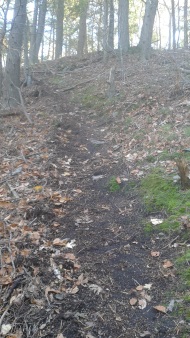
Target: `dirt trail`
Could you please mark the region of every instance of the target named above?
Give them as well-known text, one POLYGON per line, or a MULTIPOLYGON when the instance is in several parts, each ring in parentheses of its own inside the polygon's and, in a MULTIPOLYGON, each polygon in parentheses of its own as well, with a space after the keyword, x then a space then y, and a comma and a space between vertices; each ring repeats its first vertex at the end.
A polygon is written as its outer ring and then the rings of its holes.
MULTIPOLYGON (((168 282, 160 272, 158 263, 150 256, 150 252, 155 248, 150 239, 144 232, 142 223, 144 215, 140 199, 134 186, 138 186, 138 182, 133 181, 129 175, 129 170, 123 161, 121 151, 111 143, 109 138, 110 126, 105 121, 100 124, 100 118, 94 114, 89 116, 87 111, 76 111, 70 107, 69 112, 63 112, 60 117, 62 122, 56 133, 56 138, 61 139, 64 133, 69 133, 69 143, 58 142, 53 146, 52 153, 57 154, 54 158, 58 173, 59 182, 65 169, 60 167, 59 160, 71 158, 70 172, 72 177, 67 178, 61 186, 62 189, 70 191, 80 189, 82 193, 67 206, 66 216, 62 219, 61 226, 57 232, 58 237, 67 237, 76 239, 77 246, 74 253, 79 259, 81 266, 81 270, 88 279, 88 286, 81 287, 79 292, 74 296, 69 296, 67 302, 62 305, 63 317, 65 312, 71 311, 71 319, 63 323, 63 332, 66 337, 83 337, 86 330, 95 337, 140 337, 140 334, 149 337, 173 337, 175 330, 175 323, 170 317, 165 318, 152 307, 161 301, 162 293, 167 287, 168 282), (123 180, 119 191, 111 192, 109 186, 111 177, 118 177, 123 180), (138 292, 135 287, 152 284, 151 289, 138 292), (133 298, 141 301, 138 306, 131 306, 130 302, 133 298), (80 312, 83 319, 71 321, 76 313, 80 312), (92 328, 85 328, 84 318, 89 321, 92 328), (95 290, 89 289, 91 285, 95 285, 95 290)), ((164 260, 164 250, 162 254, 164 260)))
MULTIPOLYGON (((0 227, 2 257, 1 280, 1 310, 4 324, 10 323, 13 338, 64 338, 126 338, 145 337, 158 338, 181 337, 179 319, 156 310, 154 306, 163 305, 163 299, 170 303, 170 295, 175 289, 176 275, 163 272, 163 260, 172 257, 173 249, 168 245, 173 238, 164 234, 150 235, 144 231, 143 223, 146 216, 138 189, 139 181, 131 175, 133 161, 129 166, 123 156, 121 139, 122 119, 114 110, 114 103, 104 115, 105 105, 100 105, 104 80, 94 91, 97 101, 98 107, 88 107, 80 103, 81 87, 63 93, 64 88, 82 81, 81 75, 84 71, 83 80, 94 75, 100 66, 99 73, 103 71, 104 65, 96 63, 74 73, 68 68, 67 81, 62 79, 57 72, 45 74, 36 86, 25 90, 25 102, 34 122, 33 126, 27 124, 22 116, 11 117, 12 120, 3 119, 1 141, 2 146, 1 181, 1 216, 0 227), (19 195, 18 199, 13 198, 10 188, 10 184, 19 195), (151 251, 156 252, 158 249, 161 253, 160 257, 151 257, 151 251)), ((156 111, 159 104, 144 94, 137 101, 155 122, 157 118, 156 111)), ((130 91, 127 103, 120 103, 120 108, 128 110, 135 103, 130 91)), ((134 140, 137 152, 141 152, 143 145, 140 140, 134 140)), ((141 110, 137 117, 139 125, 144 120, 141 110)), ((155 78, 155 86, 162 87, 155 78)), ((147 128, 151 127, 148 121, 147 128)), ((138 125, 133 126, 138 129, 138 125)))

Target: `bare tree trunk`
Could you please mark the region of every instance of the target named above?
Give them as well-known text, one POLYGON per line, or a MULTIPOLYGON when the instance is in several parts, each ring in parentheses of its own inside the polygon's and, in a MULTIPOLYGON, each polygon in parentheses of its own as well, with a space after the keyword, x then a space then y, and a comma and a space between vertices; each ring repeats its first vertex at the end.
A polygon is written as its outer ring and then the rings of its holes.
POLYGON ((176 36, 175 38, 176 30, 176 26, 175 11, 175 0, 171 0, 172 12, 172 25, 173 37, 172 35, 173 41, 173 50, 176 50, 176 36))
POLYGON ((39 0, 34 0, 34 8, 33 19, 31 28, 30 45, 30 62, 33 63, 35 62, 36 48, 36 34, 37 22, 38 16, 39 4, 39 0))
POLYGON ((14 13, 10 32, 9 37, 8 47, 7 60, 5 70, 5 77, 3 83, 3 95, 4 101, 7 106, 16 106, 20 101, 20 95, 19 91, 20 83, 20 66, 21 52, 23 37, 23 32, 25 27, 26 15, 26 8, 27 0, 15 0, 14 13))
POLYGON ((108 48, 107 44, 108 28, 108 0, 104 0, 103 13, 103 47, 104 63, 107 60, 108 56, 108 48))
POLYGON ((77 51, 77 55, 80 57, 82 57, 84 53, 84 51, 87 35, 86 20, 87 20, 88 2, 88 0, 80 0, 80 14, 79 29, 78 44, 77 51))
POLYGON ((35 0, 35 6, 33 18, 33 22, 31 30, 31 34, 30 51, 30 59, 31 63, 37 63, 38 61, 38 57, 40 46, 42 41, 43 33, 44 35, 45 20, 47 8, 47 0, 42 0, 41 4, 39 4, 39 0, 35 0))
POLYGON ((119 40, 118 38, 119 44, 119 48, 122 53, 126 53, 128 51, 129 47, 129 25, 128 21, 129 13, 129 0, 119 0, 119 19, 118 17, 119 25, 118 31, 119 35, 119 40))
POLYGON ((141 50, 141 55, 142 59, 149 59, 150 56, 152 39, 153 29, 155 17, 158 5, 158 0, 147 0, 146 3, 145 10, 145 14, 143 20, 143 25, 141 30, 141 34, 139 44, 139 46, 141 50))
POLYGON ((63 37, 63 28, 64 10, 64 0, 57 0, 56 17, 56 42, 55 55, 55 59, 57 59, 62 56, 63 37))
POLYGON ((0 97, 2 97, 3 93, 3 69, 2 62, 3 46, 3 41, 6 33, 7 17, 8 9, 10 4, 10 0, 8 0, 5 8, 3 8, 4 14, 3 22, 2 27, 0 30, 0 97))
POLYGON ((115 50, 114 49, 114 2, 113 0, 109 0, 109 19, 108 36, 108 49, 111 51, 115 50))
POLYGON ((187 49, 188 47, 188 0, 184 0, 184 48, 187 49))
POLYGON ((28 44, 29 40, 29 22, 27 17, 26 20, 24 34, 24 70, 25 82, 26 86, 30 86, 32 83, 31 69, 30 65, 29 56, 28 44))
POLYGON ((38 62, 38 56, 44 32, 45 24, 45 20, 47 9, 47 0, 42 0, 42 3, 39 8, 38 26, 36 34, 36 49, 35 62, 38 62))

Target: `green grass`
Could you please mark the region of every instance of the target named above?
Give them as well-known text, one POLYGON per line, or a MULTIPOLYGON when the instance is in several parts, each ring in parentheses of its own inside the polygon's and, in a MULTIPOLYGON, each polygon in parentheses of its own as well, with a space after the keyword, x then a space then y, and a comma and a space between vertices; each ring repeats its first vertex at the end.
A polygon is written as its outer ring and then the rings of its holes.
POLYGON ((109 191, 113 193, 119 191, 121 188, 120 184, 118 184, 117 180, 116 182, 116 177, 111 177, 107 185, 109 190, 109 191))
MULTIPOLYGON (((173 182, 173 180, 160 170, 155 169, 141 181, 141 191, 143 200, 148 213, 158 212, 162 212, 167 216, 163 222, 155 227, 150 221, 146 223, 144 229, 147 234, 154 230, 159 231, 163 231, 167 233, 177 233, 180 237, 182 242, 190 239, 190 229, 183 230, 181 217, 184 216, 190 217, 190 189, 183 191, 181 186, 173 182)), ((188 292, 190 285, 190 250, 184 245, 184 253, 179 256, 175 263, 181 283, 178 286, 178 291, 182 292, 186 303, 190 304, 190 294, 188 292)), ((190 305, 189 310, 184 307, 184 303, 178 306, 178 315, 183 310, 185 319, 190 320, 190 305)))
POLYGON ((183 132, 186 137, 190 137, 190 126, 188 126, 184 128, 183 132))
MULTIPOLYGON (((180 185, 173 182, 173 178, 168 177, 162 172, 155 169, 155 170, 142 180, 141 185, 141 191, 146 209, 147 213, 159 212, 163 212, 168 216, 163 223, 158 226, 157 225, 157 229, 164 231, 175 231, 179 229, 180 223, 180 217, 184 215, 190 215, 190 190, 182 191, 180 185)), ((146 229, 150 230, 151 226, 149 223, 146 227, 146 229)))

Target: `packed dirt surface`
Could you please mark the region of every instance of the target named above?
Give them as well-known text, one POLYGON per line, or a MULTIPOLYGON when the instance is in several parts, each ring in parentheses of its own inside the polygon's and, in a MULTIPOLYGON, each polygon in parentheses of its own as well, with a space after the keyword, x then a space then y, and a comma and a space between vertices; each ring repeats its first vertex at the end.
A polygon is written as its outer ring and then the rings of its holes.
MULTIPOLYGON (((122 60, 115 56, 105 64, 99 54, 89 56, 85 59, 63 58, 56 62, 45 62, 33 68, 34 86, 23 89, 25 108, 34 124, 27 123, 21 107, 11 115, 3 112, 0 125, 1 135, 0 225, 1 265, 0 275, 1 291, 1 336, 16 338, 83 338, 188 337, 183 335, 190 327, 183 317, 165 310, 176 295, 179 280, 174 266, 163 267, 163 262, 168 262, 176 256, 179 249, 172 245, 177 239, 171 234, 157 233, 150 234, 145 232, 144 225, 150 216, 145 210, 139 190, 140 181, 155 164, 152 160, 148 162, 146 157, 189 148, 190 136, 183 128, 190 127, 188 98, 190 87, 186 73, 180 72, 190 60, 189 52, 174 55, 169 53, 155 54, 151 60, 145 64, 138 60, 138 56, 130 55, 122 60), (112 66, 116 67, 114 96, 108 99, 109 85, 109 73, 112 66)), ((160 164, 168 172, 176 172, 173 160, 160 159, 160 164)))

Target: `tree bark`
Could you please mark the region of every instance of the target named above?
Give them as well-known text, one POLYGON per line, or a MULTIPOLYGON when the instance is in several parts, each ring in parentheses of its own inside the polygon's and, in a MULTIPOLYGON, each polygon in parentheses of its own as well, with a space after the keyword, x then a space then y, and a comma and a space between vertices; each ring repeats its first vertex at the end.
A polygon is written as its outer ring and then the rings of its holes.
POLYGON ((109 20, 108 37, 108 49, 111 51, 115 50, 114 49, 114 2, 113 0, 109 0, 109 20))
POLYGON ((145 10, 145 14, 143 19, 143 23, 141 31, 140 41, 139 42, 139 46, 141 50, 141 55, 142 59, 149 59, 151 51, 151 47, 153 30, 154 22, 157 9, 158 5, 158 0, 148 0, 146 1, 145 10))
POLYGON ((172 35, 173 41, 173 49, 175 52, 176 48, 176 36, 175 38, 176 30, 176 25, 175 10, 175 4, 174 0, 171 0, 172 12, 172 25, 173 37, 172 35))
POLYGON ((84 55, 84 50, 87 37, 87 29, 86 25, 88 6, 88 0, 80 0, 80 13, 79 28, 78 45, 77 50, 77 54, 80 58, 81 57, 84 55))
POLYGON ((108 56, 108 48, 107 43, 108 27, 108 0, 104 0, 103 11, 103 47, 104 63, 107 60, 108 56))
POLYGON ((23 33, 25 25, 26 17, 26 8, 27 0, 15 0, 14 13, 10 32, 9 36, 8 49, 6 65, 5 70, 5 77, 3 83, 3 96, 6 106, 11 106, 13 107, 20 103, 20 96, 18 88, 20 87, 20 68, 21 52, 23 37, 23 33))
POLYGON ((45 20, 47 9, 47 0, 41 0, 41 4, 39 2, 40 0, 35 0, 35 5, 34 10, 33 21, 31 29, 30 49, 30 61, 33 65, 33 63, 38 63, 38 57, 40 46, 42 41, 43 33, 44 35, 45 20))
POLYGON ((184 0, 184 48, 187 49, 188 49, 188 0, 184 0))
POLYGON ((128 21, 129 13, 129 0, 119 0, 119 5, 118 18, 119 24, 118 31, 119 35, 118 39, 119 43, 119 48, 122 53, 126 53, 128 51, 129 47, 129 25, 128 21))
POLYGON ((3 41, 6 33, 7 17, 8 10, 10 2, 10 0, 8 0, 5 8, 3 8, 4 13, 3 24, 1 29, 0 30, 0 97, 2 97, 3 93, 3 69, 2 62, 3 46, 3 41))
POLYGON ((64 10, 64 0, 57 0, 56 17, 56 42, 55 55, 55 59, 57 59, 62 56, 63 37, 63 28, 64 10))
POLYGON ((30 62, 33 63, 35 62, 36 48, 36 31, 38 16, 39 4, 39 0, 34 0, 34 6, 33 19, 31 27, 30 42, 30 62))

